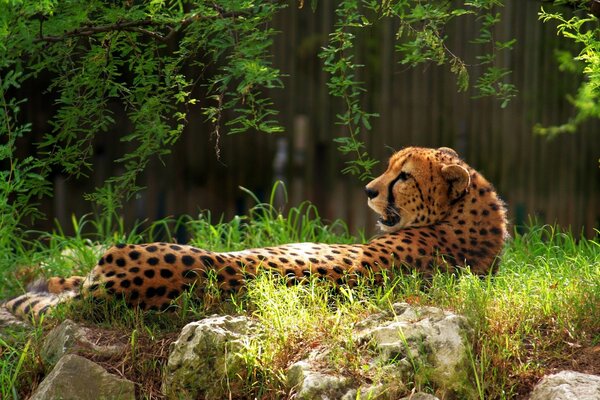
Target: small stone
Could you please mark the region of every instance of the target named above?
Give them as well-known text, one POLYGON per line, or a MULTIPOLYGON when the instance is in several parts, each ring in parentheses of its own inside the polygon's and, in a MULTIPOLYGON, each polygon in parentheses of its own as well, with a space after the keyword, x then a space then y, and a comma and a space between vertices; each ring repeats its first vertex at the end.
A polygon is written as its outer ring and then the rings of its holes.
POLYGON ((102 399, 135 400, 135 387, 133 382, 108 373, 105 369, 91 361, 78 355, 68 354, 61 358, 32 395, 29 400, 50 400, 61 399, 65 400, 102 399))
POLYGON ((227 316, 214 316, 186 325, 182 330, 177 340, 172 344, 167 364, 164 370, 162 390, 168 398, 186 399, 205 398, 226 398, 230 394, 235 398, 235 394, 239 387, 244 384, 245 364, 237 354, 252 338, 255 325, 251 320, 243 316, 227 316))
POLYGON ((562 371, 556 374, 545 376, 535 387, 529 398, 531 400, 596 400, 600 399, 600 376, 581 373, 573 371, 562 371))
POLYGON ((310 363, 306 361, 299 361, 288 368, 287 375, 287 383, 289 388, 294 390, 296 394, 295 398, 301 400, 330 400, 344 398, 344 394, 346 394, 351 386, 351 382, 348 378, 326 374, 321 372, 313 371, 310 363))
POLYGON ((81 326, 72 321, 67 319, 58 326, 53 329, 45 338, 41 351, 42 359, 48 364, 53 365, 66 354, 85 352, 91 353, 108 358, 123 354, 126 348, 125 344, 100 345, 94 342, 91 338, 91 330, 81 326))
POLYGON ((470 398, 474 396, 473 389, 468 387, 467 366, 468 356, 466 339, 471 332, 464 317, 434 307, 414 306, 404 303, 395 303, 391 311, 372 315, 358 325, 355 339, 360 343, 370 343, 379 354, 379 362, 383 364, 391 363, 396 366, 405 377, 416 363, 426 367, 427 378, 449 397, 470 398))
POLYGON ((401 399, 399 400, 439 400, 439 398, 433 395, 421 392, 417 392, 413 394, 412 394, 401 399))

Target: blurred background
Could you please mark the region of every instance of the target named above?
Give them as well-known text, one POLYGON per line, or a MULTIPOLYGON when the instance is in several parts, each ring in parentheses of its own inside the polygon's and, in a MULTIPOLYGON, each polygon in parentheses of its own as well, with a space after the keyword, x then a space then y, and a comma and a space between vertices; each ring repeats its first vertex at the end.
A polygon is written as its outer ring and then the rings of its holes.
MULTIPOLYGON (((365 82, 364 108, 381 116, 372 120, 374 130, 364 137, 370 155, 382 161, 373 173, 382 172, 391 153, 405 146, 452 147, 472 166, 479 170, 492 182, 508 205, 511 220, 517 228, 533 219, 541 223, 554 223, 591 237, 600 224, 600 123, 588 121, 574 134, 566 134, 550 139, 532 134, 534 124, 553 125, 565 123, 574 112, 567 99, 579 86, 578 76, 560 71, 554 54, 557 49, 576 51, 571 44, 556 35, 555 27, 538 21, 540 0, 507 0, 502 12, 502 21, 493 33, 501 40, 517 39, 514 50, 503 54, 500 63, 513 71, 510 80, 518 87, 519 95, 503 110, 495 99, 472 99, 473 92, 458 93, 455 77, 447 68, 431 65, 412 68, 399 64, 394 49, 394 38, 397 28, 390 22, 380 24, 359 38, 357 50, 358 63, 365 64, 359 79, 365 82)), ((153 220, 210 210, 214 222, 222 215, 227 219, 247 212, 255 201, 239 187, 248 188, 263 200, 267 201, 276 180, 284 181, 288 195, 287 204, 280 193, 277 206, 294 206, 307 199, 316 204, 322 217, 328 220, 343 219, 354 233, 364 230, 368 236, 375 233, 375 217, 368 209, 362 188, 366 183, 340 172, 346 160, 338 153, 333 139, 344 134, 343 128, 334 123, 341 106, 327 94, 326 79, 318 54, 334 24, 334 1, 321 1, 316 12, 291 5, 274 21, 274 28, 281 32, 275 39, 272 63, 285 74, 285 89, 270 92, 280 113, 279 119, 286 132, 275 135, 252 133, 216 138, 200 113, 190 109, 189 126, 169 156, 153 161, 138 183, 147 188, 121 211, 129 227, 137 220, 153 220), (220 156, 214 150, 218 144, 220 156)), ((83 199, 83 194, 101 186, 105 179, 119 172, 112 163, 128 150, 118 139, 131 128, 123 115, 116 131, 98 136, 94 146, 94 172, 86 179, 67 178, 58 170, 53 173, 54 198, 43 200, 40 206, 49 220, 38 222, 38 229, 52 229, 55 218, 69 231, 71 217, 93 212, 93 205, 83 199)), ((52 98, 45 93, 48 83, 41 78, 22 88, 22 95, 30 99, 24 106, 27 119, 33 123, 33 133, 21 149, 33 151, 34 146, 50 128, 47 123, 52 113, 52 98)), ((451 25, 447 31, 453 51, 469 60, 468 54, 477 54, 477 46, 468 41, 477 35, 477 25, 462 21, 460 25, 451 25)))

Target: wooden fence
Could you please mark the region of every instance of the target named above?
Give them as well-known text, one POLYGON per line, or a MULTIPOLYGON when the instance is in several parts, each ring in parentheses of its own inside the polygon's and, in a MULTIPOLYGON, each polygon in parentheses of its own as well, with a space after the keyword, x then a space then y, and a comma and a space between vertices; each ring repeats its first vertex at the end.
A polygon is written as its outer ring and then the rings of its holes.
MULTIPOLYGON (((454 147, 467 161, 493 182, 508 205, 511 219, 518 225, 527 222, 530 215, 540 222, 556 223, 591 236, 600 225, 600 126, 597 121, 586 123, 576 134, 560 136, 551 140, 532 135, 533 124, 561 124, 574 112, 565 98, 578 87, 577 77, 559 71, 553 50, 571 46, 556 35, 553 25, 539 23, 537 15, 541 2, 530 0, 506 0, 502 22, 494 34, 500 39, 517 38, 515 49, 503 56, 502 63, 513 71, 511 78, 519 90, 518 97, 504 110, 492 99, 472 99, 473 92, 458 93, 454 77, 446 67, 428 66, 411 69, 399 64, 394 49, 395 26, 389 22, 379 25, 361 38, 357 49, 358 61, 365 64, 361 77, 368 89, 364 103, 367 110, 381 114, 374 122, 373 132, 365 137, 370 153, 382 161, 376 172, 381 172, 391 151, 409 145, 454 147)), ((154 219, 211 210, 213 216, 224 214, 226 219, 247 211, 253 200, 238 188, 244 186, 263 198, 267 197, 275 179, 286 181, 291 206, 305 200, 314 201, 324 218, 346 220, 353 232, 364 228, 367 233, 374 233, 374 217, 367 207, 361 181, 341 174, 343 161, 331 140, 343 134, 343 128, 334 123, 338 105, 326 92, 326 75, 317 56, 334 24, 333 1, 321 1, 317 12, 291 6, 276 19, 275 26, 280 32, 274 46, 273 63, 286 74, 285 89, 272 92, 286 133, 272 136, 254 133, 221 138, 221 159, 217 160, 208 128, 199 112, 191 116, 189 128, 164 163, 156 160, 140 182, 149 189, 129 204, 123 213, 130 224, 136 219, 154 219)), ((117 170, 111 164, 123 149, 116 136, 98 139, 94 174, 87 180, 66 180, 58 174, 55 179, 55 197, 41 206, 51 216, 68 225, 72 212, 79 216, 90 211, 90 205, 82 200, 82 193, 91 191, 117 170)), ((468 41, 476 36, 477 25, 474 21, 449 27, 452 50, 461 56, 472 54, 473 46, 468 41)), ((48 114, 44 99, 30 95, 29 112, 32 120, 46 119, 48 114)), ((128 130, 125 122, 119 130, 128 130)))

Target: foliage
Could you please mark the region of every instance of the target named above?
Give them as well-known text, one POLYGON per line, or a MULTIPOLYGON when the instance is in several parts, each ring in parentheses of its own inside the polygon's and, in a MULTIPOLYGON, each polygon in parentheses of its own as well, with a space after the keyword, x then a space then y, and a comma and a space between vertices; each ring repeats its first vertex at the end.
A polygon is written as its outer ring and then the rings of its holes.
MULTIPOLYGON (((116 161, 122 170, 86 197, 100 206, 105 216, 113 216, 124 200, 141 190, 137 178, 153 157, 165 157, 182 134, 190 115, 201 114, 214 125, 213 135, 218 156, 220 132, 235 134, 251 130, 272 133, 281 131, 268 91, 282 87, 282 73, 271 65, 270 53, 275 32, 271 25, 274 16, 288 4, 282 1, 219 0, 157 0, 146 2, 131 0, 121 2, 72 0, 64 1, 0 0, 0 164, 0 196, 1 240, 19 240, 24 218, 41 216, 33 200, 51 193, 48 177, 58 171, 68 176, 85 177, 92 171, 95 144, 99 139, 119 144, 120 154, 116 161), (20 86, 48 81, 44 96, 55 100, 51 107, 50 130, 41 137, 21 115, 20 110, 27 99, 18 98, 20 86), (37 142, 32 151, 18 146, 27 142, 37 142), (114 129, 129 126, 125 133, 115 134, 114 129)), ((514 94, 513 86, 505 82, 508 71, 495 65, 496 52, 511 47, 513 42, 500 42, 493 38, 493 25, 497 23, 500 0, 467 0, 456 6, 447 1, 424 2, 419 0, 371 1, 346 0, 336 3, 337 24, 321 54, 325 69, 330 75, 328 86, 331 94, 342 99, 342 111, 336 121, 347 129, 336 141, 341 151, 353 157, 344 170, 366 179, 375 163, 366 153, 363 133, 371 128, 370 119, 377 115, 364 110, 365 89, 358 77, 361 66, 354 60, 355 40, 359 31, 366 32, 384 19, 399 22, 396 50, 402 57, 401 63, 413 66, 427 62, 448 65, 457 76, 459 90, 467 90, 470 67, 489 66, 474 84, 480 95, 495 95, 505 104, 514 94), (473 41, 483 49, 477 64, 471 65, 450 50, 444 30, 449 23, 468 16, 478 19, 482 33, 473 41)), ((320 4, 312 0, 313 9, 320 4)))
POLYGON ((501 0, 467 0, 456 3, 445 1, 397 0, 377 1, 341 0, 336 9, 337 20, 334 31, 329 36, 329 42, 320 55, 324 60, 324 70, 331 74, 328 86, 330 94, 343 100, 344 112, 337 115, 337 123, 347 127, 348 134, 335 139, 341 153, 354 155, 343 172, 356 174, 363 180, 369 178, 372 168, 377 162, 368 156, 360 133, 371 129, 370 119, 378 114, 365 112, 360 102, 365 91, 363 83, 358 80, 359 71, 363 66, 355 61, 355 40, 358 33, 386 20, 391 20, 399 25, 396 35, 396 50, 400 56, 400 63, 413 67, 425 63, 434 63, 438 65, 448 65, 457 78, 458 91, 467 91, 470 80, 470 70, 476 67, 485 67, 484 72, 475 80, 476 97, 493 96, 499 99, 503 109, 516 94, 514 85, 506 81, 510 71, 496 64, 498 52, 513 48, 515 40, 500 41, 494 37, 493 28, 500 20, 500 14, 495 9, 503 5, 501 0), (458 19, 462 20, 475 15, 480 25, 479 37, 473 38, 473 43, 483 47, 482 53, 476 57, 477 63, 472 65, 449 49, 448 36, 444 33, 446 26, 458 19))
MULTIPOLYGON (((538 18, 545 23, 556 22, 557 34, 562 36, 572 41, 581 49, 576 56, 565 50, 557 51, 556 54, 561 70, 582 75, 584 78, 576 94, 567 98, 575 108, 575 115, 562 125, 546 127, 539 124, 534 127, 535 132, 543 135, 554 136, 561 133, 572 133, 576 131, 578 126, 585 121, 592 118, 600 118, 600 25, 597 17, 589 13, 589 3, 583 1, 576 3, 580 11, 573 13, 566 7, 560 7, 551 12, 542 7, 538 18)), ((555 0, 554 5, 565 5, 565 0, 555 0)), ((570 1, 568 5, 574 5, 570 1)))
POLYGON ((141 189, 135 180, 153 156, 164 157, 183 132, 189 114, 203 112, 214 124, 217 147, 222 114, 230 109, 233 117, 224 124, 231 134, 253 129, 269 133, 281 131, 273 118, 276 113, 263 91, 282 86, 279 71, 272 67, 268 56, 274 32, 269 26, 274 14, 286 5, 275 2, 229 1, 212 2, 179 0, 142 2, 70 1, 3 1, 0 18, 0 134, 4 139, 0 148, 0 162, 7 162, 8 168, 2 171, 1 214, 15 226, 27 215, 36 216, 30 197, 49 193, 46 179, 52 168, 58 167, 69 176, 86 176, 93 168, 91 159, 96 136, 113 134, 116 110, 125 111, 131 130, 120 136, 122 174, 111 178, 88 198, 102 205, 107 215, 113 212, 123 200, 141 189), (51 80, 47 93, 56 99, 50 130, 37 146, 37 154, 19 159, 15 140, 30 133, 30 125, 18 119, 19 106, 26 100, 15 98, 16 90, 25 83, 42 76, 51 80), (200 101, 191 94, 200 81, 207 98, 200 101))

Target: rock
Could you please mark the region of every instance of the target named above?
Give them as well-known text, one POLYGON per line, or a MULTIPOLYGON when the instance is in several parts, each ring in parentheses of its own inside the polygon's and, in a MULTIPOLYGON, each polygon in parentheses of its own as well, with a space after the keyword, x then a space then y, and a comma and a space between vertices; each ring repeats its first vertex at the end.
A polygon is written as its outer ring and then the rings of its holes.
POLYGON ((406 374, 414 373, 416 368, 421 373, 426 374, 426 379, 433 383, 447 397, 471 398, 476 396, 472 387, 468 385, 467 373, 468 369, 467 337, 470 331, 465 318, 434 307, 414 306, 404 303, 395 303, 392 311, 373 315, 358 325, 355 339, 361 342, 371 344, 379 354, 378 361, 384 364, 394 364, 403 375, 410 379, 406 374))
POLYGON ((421 392, 418 392, 405 397, 399 400, 439 400, 439 398, 433 395, 421 392))
POLYGON ((326 374, 321 372, 313 371, 311 363, 304 361, 299 361, 288 368, 287 375, 287 383, 289 388, 294 390, 296 394, 295 398, 301 400, 330 400, 344 398, 344 394, 348 392, 351 383, 348 378, 326 374))
POLYGON ((65 400, 106 399, 135 400, 135 387, 133 382, 118 377, 109 373, 102 367, 78 355, 68 354, 61 358, 50 373, 42 382, 29 400, 49 400, 60 399, 65 400))
POLYGON ((42 360, 51 365, 55 364, 63 355, 84 352, 102 356, 108 358, 123 354, 126 348, 126 344, 100 345, 94 342, 92 336, 92 332, 87 328, 78 325, 72 321, 67 319, 58 326, 53 329, 45 338, 41 351, 42 360))
POLYGON ((556 374, 545 376, 535 387, 529 398, 531 400, 596 400, 600 399, 600 376, 587 374, 571 371, 562 371, 556 374))
POLYGON ((168 398, 193 399, 200 397, 205 398, 227 398, 226 394, 234 393, 243 382, 245 370, 245 364, 236 353, 249 343, 253 335, 255 325, 251 320, 243 316, 227 316, 214 316, 186 325, 181 332, 177 340, 171 346, 169 358, 163 374, 163 383, 162 390, 168 398))

